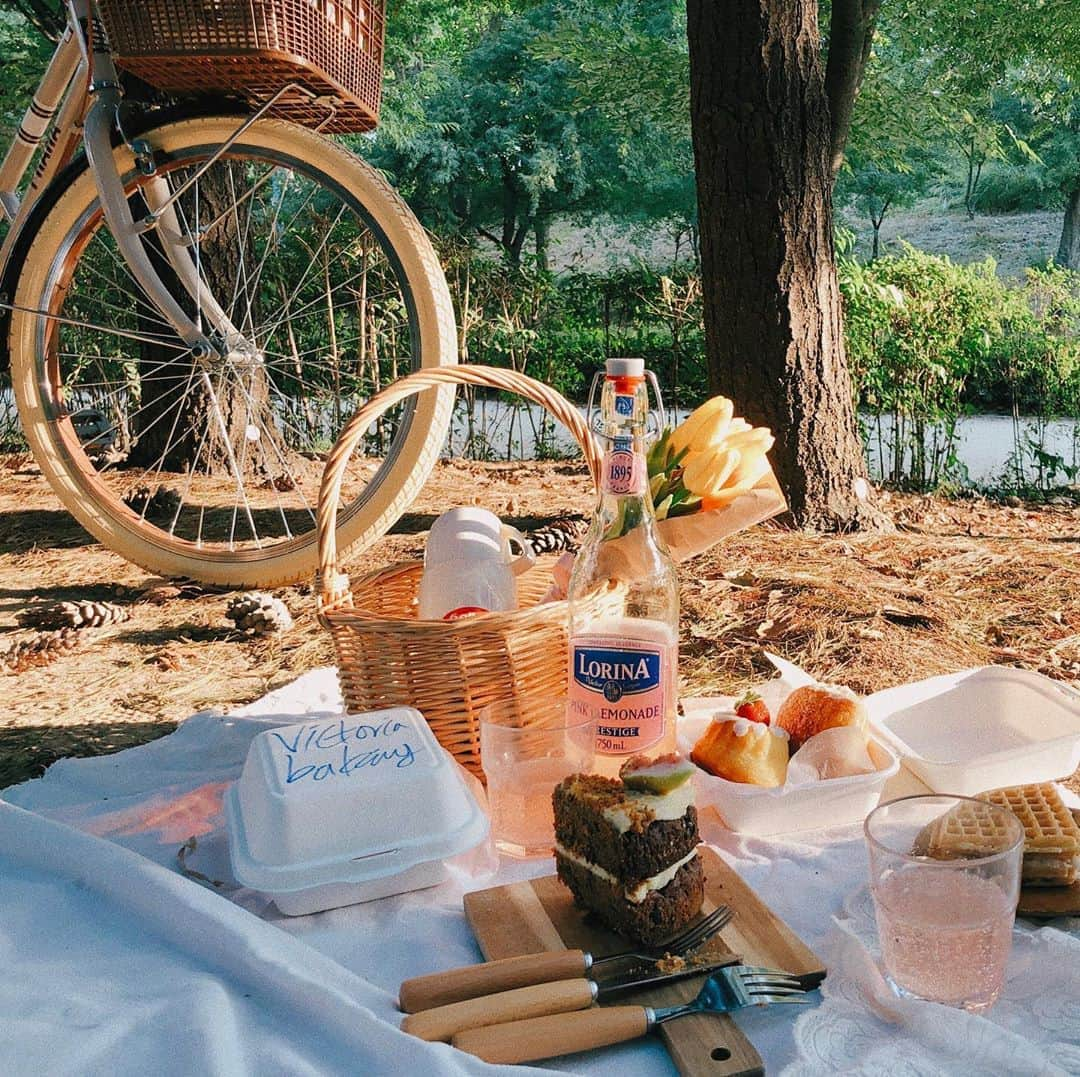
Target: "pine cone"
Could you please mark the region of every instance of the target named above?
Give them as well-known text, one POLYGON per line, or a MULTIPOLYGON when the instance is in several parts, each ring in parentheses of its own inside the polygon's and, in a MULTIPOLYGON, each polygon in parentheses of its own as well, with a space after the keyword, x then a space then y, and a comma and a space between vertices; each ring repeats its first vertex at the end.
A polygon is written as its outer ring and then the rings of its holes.
POLYGON ((161 485, 152 490, 149 486, 141 485, 128 492, 123 499, 125 504, 134 512, 145 517, 172 517, 181 505, 181 497, 174 489, 161 485))
POLYGON ((293 627, 293 620, 286 605, 279 599, 265 592, 247 592, 231 599, 227 604, 226 617, 235 624, 237 629, 252 635, 266 635, 287 630, 293 627))
POLYGON ((70 628, 63 628, 57 631, 36 633, 29 639, 15 644, 0 653, 0 671, 9 675, 19 674, 29 669, 48 665, 64 654, 80 644, 81 638, 77 630, 70 628))
POLYGON ((81 602, 66 601, 56 603, 36 605, 21 611, 15 617, 20 626, 45 630, 94 628, 129 620, 131 615, 127 609, 113 603, 93 601, 81 602))
POLYGON ((525 540, 536 555, 566 551, 576 551, 587 528, 587 522, 581 518, 567 517, 556 520, 549 524, 526 535, 525 540))

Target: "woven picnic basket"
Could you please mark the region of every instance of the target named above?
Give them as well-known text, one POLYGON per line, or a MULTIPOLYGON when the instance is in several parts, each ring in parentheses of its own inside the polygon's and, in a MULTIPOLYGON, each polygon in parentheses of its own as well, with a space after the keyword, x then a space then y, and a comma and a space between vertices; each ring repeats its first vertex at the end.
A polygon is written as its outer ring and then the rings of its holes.
MULTIPOLYGON (((333 636, 343 699, 352 713, 400 705, 415 706, 424 716, 441 744, 465 767, 481 778, 479 720, 484 706, 505 700, 516 706, 522 727, 542 718, 545 700, 566 695, 568 610, 566 601, 539 603, 552 582, 549 568, 539 563, 518 578, 519 610, 485 614, 448 622, 418 620, 416 597, 423 566, 420 561, 400 563, 363 576, 353 586, 338 567, 335 528, 345 466, 369 426, 389 408, 421 390, 447 384, 482 386, 512 392, 541 405, 568 428, 583 451, 595 485, 599 477, 600 453, 580 412, 551 387, 510 370, 464 365, 417 372, 401 379, 366 402, 346 426, 328 458, 319 495, 317 525, 320 570, 317 582, 319 618, 333 636)), ((611 581, 583 599, 587 615, 617 616, 622 611, 624 587, 611 581)))
POLYGON ((110 49, 118 65, 158 89, 184 95, 214 93, 238 96, 259 105, 286 87, 293 87, 274 104, 270 113, 330 132, 368 131, 377 126, 381 97, 386 0, 97 0, 110 49))

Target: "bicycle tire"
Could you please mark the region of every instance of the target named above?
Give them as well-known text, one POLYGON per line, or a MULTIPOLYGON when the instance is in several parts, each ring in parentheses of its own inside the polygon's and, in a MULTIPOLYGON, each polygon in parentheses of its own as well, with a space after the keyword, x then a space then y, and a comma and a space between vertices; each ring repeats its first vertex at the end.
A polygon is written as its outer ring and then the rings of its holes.
MULTIPOLYGON (((274 586, 313 575, 316 565, 316 529, 266 548, 225 549, 196 542, 165 533, 127 505, 90 462, 64 408, 55 359, 45 341, 45 319, 32 311, 59 313, 58 297, 71 277, 63 263, 98 211, 93 177, 85 165, 66 174, 67 189, 58 196, 30 241, 17 280, 9 330, 13 386, 23 426, 36 460, 62 503, 102 544, 151 571, 235 587, 274 586)), ((259 120, 228 151, 237 158, 288 162, 333 180, 361 210, 397 268, 399 285, 409 311, 413 370, 456 363, 456 334, 451 297, 430 240, 405 203, 377 172, 339 144, 282 120, 259 120)), ((338 543, 344 549, 365 548, 386 532, 413 501, 437 460, 452 415, 453 389, 429 392, 405 419, 406 429, 338 526, 338 543)), ((198 117, 169 122, 142 135, 160 164, 197 161, 224 143, 238 127, 236 116, 198 117)), ((140 181, 129 149, 119 145, 114 151, 120 173, 132 187, 140 181)))

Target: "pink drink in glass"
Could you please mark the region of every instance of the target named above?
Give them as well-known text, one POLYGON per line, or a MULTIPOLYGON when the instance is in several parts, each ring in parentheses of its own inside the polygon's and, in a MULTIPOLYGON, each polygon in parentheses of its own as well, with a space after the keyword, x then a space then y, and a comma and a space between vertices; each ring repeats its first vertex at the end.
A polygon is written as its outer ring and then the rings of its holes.
POLYGON ((496 846, 504 853, 519 858, 552 856, 554 834, 552 796, 555 786, 570 774, 591 770, 594 758, 593 724, 588 717, 567 715, 565 696, 494 703, 483 710, 480 717, 481 757, 487 783, 488 803, 496 846))
POLYGON ((575 770, 575 765, 559 759, 539 759, 520 762, 511 770, 493 779, 489 777, 488 794, 492 820, 492 829, 501 850, 522 857, 551 855, 554 841, 554 819, 552 797, 554 787, 575 770))
POLYGON ((867 816, 865 828, 870 864, 870 882, 885 973, 897 993, 978 1012, 992 1006, 1003 990, 1018 896, 1024 829, 1009 810, 975 799, 936 794, 907 797, 882 804, 867 816))
POLYGON ((893 983, 906 993, 977 1012, 994 1004, 1004 986, 1004 974, 1011 947, 1015 903, 994 881, 947 869, 942 872, 920 870, 896 872, 875 886, 874 897, 883 961, 893 983))

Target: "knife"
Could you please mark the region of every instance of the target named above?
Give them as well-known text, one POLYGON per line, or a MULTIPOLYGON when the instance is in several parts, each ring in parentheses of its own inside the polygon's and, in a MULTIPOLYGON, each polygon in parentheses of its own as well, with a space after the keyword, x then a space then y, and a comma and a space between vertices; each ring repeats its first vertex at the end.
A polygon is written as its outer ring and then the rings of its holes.
POLYGON ((602 984, 613 974, 630 975, 644 975, 657 972, 657 960, 626 953, 598 959, 581 948, 523 955, 470 965, 413 978, 403 982, 399 991, 399 1007, 403 1012, 412 1013, 469 999, 528 986, 560 981, 588 975, 602 984))
POLYGON ((669 972, 658 972, 655 962, 645 962, 645 972, 639 966, 602 982, 581 977, 529 985, 434 1007, 406 1015, 401 1024, 402 1030, 424 1040, 448 1042, 457 1033, 486 1026, 533 1017, 564 1013, 583 1009, 625 991, 644 989, 698 975, 706 975, 722 967, 739 963, 741 958, 726 953, 706 963, 694 964, 669 972))

